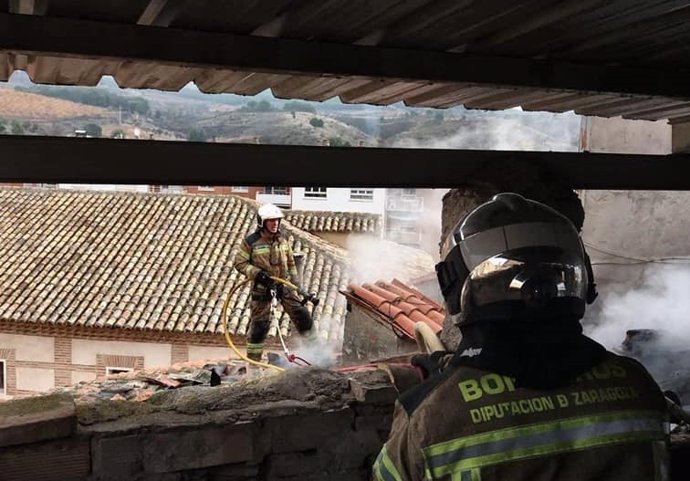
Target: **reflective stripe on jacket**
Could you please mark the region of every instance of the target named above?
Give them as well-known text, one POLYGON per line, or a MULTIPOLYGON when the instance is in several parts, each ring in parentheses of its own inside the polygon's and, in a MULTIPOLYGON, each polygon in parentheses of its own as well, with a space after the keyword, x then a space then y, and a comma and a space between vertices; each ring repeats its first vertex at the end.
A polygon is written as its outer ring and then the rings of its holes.
POLYGON ((515 387, 511 378, 469 367, 458 366, 409 413, 397 402, 391 435, 378 457, 373 469, 374 479, 390 481, 437 480, 466 481, 548 481, 593 480, 662 481, 668 479, 666 405, 661 391, 643 367, 633 360, 610 354, 606 361, 584 374, 573 385, 551 390, 535 390, 515 387))

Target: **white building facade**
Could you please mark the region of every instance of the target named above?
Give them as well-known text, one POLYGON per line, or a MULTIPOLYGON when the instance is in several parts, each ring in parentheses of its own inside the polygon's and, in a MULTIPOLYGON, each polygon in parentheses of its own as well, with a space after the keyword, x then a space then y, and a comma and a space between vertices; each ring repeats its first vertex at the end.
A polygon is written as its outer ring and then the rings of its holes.
POLYGON ((384 215, 386 206, 386 188, 338 188, 316 187, 297 187, 292 189, 292 209, 310 211, 354 212, 384 215))

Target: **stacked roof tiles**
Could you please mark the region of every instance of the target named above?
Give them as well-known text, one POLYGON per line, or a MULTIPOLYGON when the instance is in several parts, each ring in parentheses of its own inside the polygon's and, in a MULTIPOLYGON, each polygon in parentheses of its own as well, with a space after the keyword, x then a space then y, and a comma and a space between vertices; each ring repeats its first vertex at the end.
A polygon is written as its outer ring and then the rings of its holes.
POLYGON ((287 213, 286 218, 291 224, 298 228, 311 232, 341 232, 372 233, 377 234, 381 232, 381 216, 376 214, 364 213, 342 212, 330 212, 308 211, 291 210, 287 213))
POLYGON ((397 327, 399 332, 409 338, 414 340, 414 326, 416 322, 422 322, 430 326, 436 334, 442 329, 445 312, 444 308, 417 290, 395 279, 390 283, 381 280, 373 284, 349 284, 347 290, 342 292, 347 298, 369 312, 374 316, 386 323, 397 327))
MULTIPOLYGON (((255 228, 255 203, 236 197, 89 192, 5 188, 0 191, 0 320, 18 322, 210 334, 222 334, 221 309, 231 289, 244 279, 231 265, 243 238, 255 228)), ((313 314, 321 338, 332 340, 341 339, 346 301, 337 292, 347 284, 346 251, 286 224, 284 229, 295 249, 304 252, 303 288, 318 295, 320 302, 313 314)), ((230 332, 245 336, 249 323, 249 287, 248 283, 230 298, 228 321, 230 332)), ((275 335, 277 325, 287 334, 290 322, 279 309, 279 321, 272 326, 270 335, 275 335)))

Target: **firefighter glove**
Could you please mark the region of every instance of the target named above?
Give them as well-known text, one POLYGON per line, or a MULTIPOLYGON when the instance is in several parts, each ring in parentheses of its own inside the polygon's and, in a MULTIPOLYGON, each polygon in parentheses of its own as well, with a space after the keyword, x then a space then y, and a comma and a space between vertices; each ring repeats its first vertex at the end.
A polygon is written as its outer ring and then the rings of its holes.
POLYGON ((267 272, 262 270, 256 275, 255 280, 257 284, 260 284, 265 286, 269 288, 273 286, 273 281, 271 278, 270 274, 267 272))

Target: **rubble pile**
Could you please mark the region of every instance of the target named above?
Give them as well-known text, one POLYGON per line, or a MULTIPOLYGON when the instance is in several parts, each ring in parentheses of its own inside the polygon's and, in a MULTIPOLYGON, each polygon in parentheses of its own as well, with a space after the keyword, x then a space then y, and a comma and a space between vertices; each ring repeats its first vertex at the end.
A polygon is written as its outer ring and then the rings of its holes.
POLYGON ((250 367, 243 360, 204 360, 173 364, 168 367, 150 368, 136 371, 124 372, 99 378, 95 381, 87 382, 81 382, 73 386, 57 388, 51 392, 56 393, 68 393, 74 398, 76 405, 82 405, 104 400, 121 401, 145 401, 158 392, 192 386, 210 385, 213 371, 218 375, 218 379, 222 385, 232 384, 247 379, 248 375, 255 377, 264 375, 264 370, 250 367))

